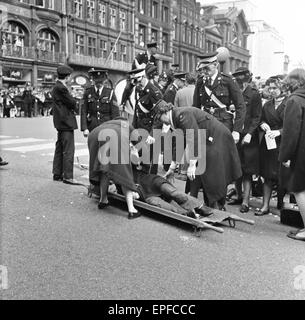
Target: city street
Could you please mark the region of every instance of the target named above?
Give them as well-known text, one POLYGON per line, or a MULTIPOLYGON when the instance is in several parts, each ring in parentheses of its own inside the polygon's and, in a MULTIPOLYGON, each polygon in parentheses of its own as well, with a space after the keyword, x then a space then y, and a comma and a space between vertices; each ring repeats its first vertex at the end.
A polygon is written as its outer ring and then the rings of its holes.
MULTIPOLYGON (((191 227, 154 215, 150 216, 146 214, 135 220, 127 220, 127 209, 112 207, 98 211, 96 199, 89 199, 85 187, 68 185, 52 181, 52 163, 56 134, 51 117, 35 118, 16 118, 0 119, 0 155, 10 164, 0 168, 1 208, 1 257, 0 264, 8 270, 8 288, 0 291, 3 299, 190 299, 305 299, 305 242, 291 240, 285 235, 293 228, 281 224, 278 215, 255 217, 252 209, 248 214, 240 214, 237 207, 227 207, 231 211, 256 222, 254 226, 238 223, 234 229, 225 224, 223 235, 207 229, 203 232, 201 238, 195 237, 191 227), (303 289, 299 287, 303 275, 303 289)), ((78 164, 88 164, 87 142, 78 129, 76 133, 76 153, 74 178, 88 185, 88 171, 80 168, 78 164)))

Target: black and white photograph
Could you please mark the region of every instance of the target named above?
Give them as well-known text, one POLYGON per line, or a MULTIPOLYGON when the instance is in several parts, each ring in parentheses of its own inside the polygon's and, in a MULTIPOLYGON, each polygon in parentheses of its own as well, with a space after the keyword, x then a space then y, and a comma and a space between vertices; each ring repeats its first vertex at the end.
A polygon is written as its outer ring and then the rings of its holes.
POLYGON ((305 4, 300 0, 0 0, 0 300, 98 300, 101 304, 100 319, 202 319, 205 313, 203 303, 211 301, 305 300, 305 40, 305 4))

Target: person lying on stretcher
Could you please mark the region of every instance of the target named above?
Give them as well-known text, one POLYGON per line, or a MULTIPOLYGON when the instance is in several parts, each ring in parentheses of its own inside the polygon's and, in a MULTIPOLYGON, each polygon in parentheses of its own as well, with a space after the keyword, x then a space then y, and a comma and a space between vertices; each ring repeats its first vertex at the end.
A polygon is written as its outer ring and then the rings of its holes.
POLYGON ((202 216, 206 217, 212 214, 212 209, 206 206, 197 199, 182 192, 178 191, 176 187, 163 177, 155 174, 148 174, 149 167, 142 165, 137 167, 133 166, 134 180, 138 189, 138 193, 141 200, 153 206, 168 210, 169 211, 188 216, 193 218, 197 218, 196 214, 202 216))

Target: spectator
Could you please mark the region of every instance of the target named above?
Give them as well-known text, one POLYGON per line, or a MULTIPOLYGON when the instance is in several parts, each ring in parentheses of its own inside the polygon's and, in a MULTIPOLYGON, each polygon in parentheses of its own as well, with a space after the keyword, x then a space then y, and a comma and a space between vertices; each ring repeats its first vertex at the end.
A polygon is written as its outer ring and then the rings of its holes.
POLYGON ((193 98, 195 89, 196 79, 196 75, 194 74, 188 73, 186 76, 186 86, 178 91, 175 97, 174 105, 177 107, 191 107, 193 104, 193 98))
MULTIPOLYGON (((286 103, 286 109, 284 118, 282 138, 282 143, 280 149, 279 160, 284 163, 284 165, 290 167, 291 172, 288 184, 288 190, 294 193, 304 225, 305 227, 305 143, 305 69, 295 69, 289 74, 285 80, 289 87, 291 94, 286 103)), ((296 231, 291 231, 287 236, 293 239, 305 241, 305 229, 301 229, 296 231)))
POLYGON ((261 130, 260 135, 261 140, 260 145, 260 175, 264 178, 263 197, 263 204, 261 208, 256 210, 255 215, 260 216, 265 215, 269 213, 269 205, 273 187, 274 185, 278 184, 279 172, 280 164, 278 159, 284 115, 286 104, 287 96, 283 89, 283 86, 281 80, 277 75, 268 79, 267 84, 269 87, 269 91, 272 97, 264 106, 262 112, 262 117, 260 127, 261 130), (273 146, 268 144, 269 141, 273 146))
POLYGON ((33 106, 35 102, 35 98, 32 93, 31 87, 28 85, 26 85, 25 89, 22 96, 23 102, 24 100, 25 117, 32 117, 33 107, 33 106))

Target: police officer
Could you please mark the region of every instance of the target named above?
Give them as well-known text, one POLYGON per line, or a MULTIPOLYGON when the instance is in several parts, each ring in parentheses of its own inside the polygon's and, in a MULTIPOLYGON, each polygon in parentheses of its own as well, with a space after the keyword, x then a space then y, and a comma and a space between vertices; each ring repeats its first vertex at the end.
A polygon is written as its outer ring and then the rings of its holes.
POLYGON ((240 139, 240 134, 242 131, 244 123, 246 111, 244 100, 240 89, 232 77, 223 73, 218 71, 219 64, 217 60, 217 51, 200 56, 200 60, 197 66, 197 70, 200 74, 195 88, 193 106, 202 109, 216 117, 221 122, 231 131, 236 144, 240 139), (233 114, 228 108, 233 104, 235 108, 235 119, 233 122, 233 114))
POLYGON ((157 52, 157 42, 153 42, 148 44, 147 45, 147 50, 148 51, 139 53, 135 58, 132 65, 132 70, 145 68, 145 66, 149 63, 154 65, 157 66, 157 61, 155 57, 155 56, 157 52))
POLYGON ((158 69, 155 65, 151 64, 148 64, 145 68, 145 72, 148 79, 152 84, 162 92, 162 90, 161 86, 160 86, 158 81, 159 77, 158 69))
MULTIPOLYGON (((155 141, 151 134, 153 128, 154 120, 154 115, 153 111, 154 107, 161 98, 162 100, 162 95, 161 91, 150 82, 148 78, 149 76, 145 71, 145 69, 141 69, 139 70, 135 70, 130 72, 131 78, 136 81, 136 89, 135 93, 136 99, 136 104, 134 117, 133 122, 133 127, 136 129, 145 129, 147 132, 145 137, 145 140, 148 145, 152 145, 155 141)), ((155 165, 151 165, 150 173, 156 174, 158 170, 158 164, 153 164, 155 165)), ((151 163, 152 161, 153 155, 151 151, 151 163)))
POLYGON ((74 130, 78 129, 75 113, 76 115, 76 100, 71 96, 67 86, 70 80, 70 76, 73 71, 69 66, 61 66, 57 68, 58 79, 52 91, 53 102, 53 108, 52 110, 54 127, 58 130, 57 139, 53 162, 53 181, 62 181, 69 184, 78 184, 73 178, 74 154, 75 150, 74 137, 74 130))
POLYGON ((176 94, 177 93, 179 89, 183 88, 185 85, 186 77, 186 73, 182 72, 176 72, 178 73, 174 73, 174 82, 170 85, 169 86, 164 95, 163 100, 168 103, 172 103, 174 105, 176 94))
POLYGON ((234 205, 241 204, 240 212, 244 213, 249 211, 249 202, 251 190, 252 175, 256 175, 259 174, 259 137, 258 128, 261 120, 262 108, 262 101, 258 90, 251 85, 252 77, 252 73, 246 68, 242 67, 237 69, 233 75, 242 91, 246 106, 246 116, 243 129, 241 133, 241 140, 237 145, 241 162, 243 175, 242 178, 238 179, 235 184, 237 193, 237 198, 228 203, 234 205))
POLYGON ((81 110, 81 131, 83 131, 84 136, 87 137, 89 133, 95 128, 101 124, 107 121, 114 119, 120 115, 119 109, 115 95, 113 90, 105 86, 104 84, 107 79, 107 70, 100 70, 90 69, 88 73, 91 77, 94 84, 88 88, 86 90, 84 94, 84 102, 83 106, 81 110))

